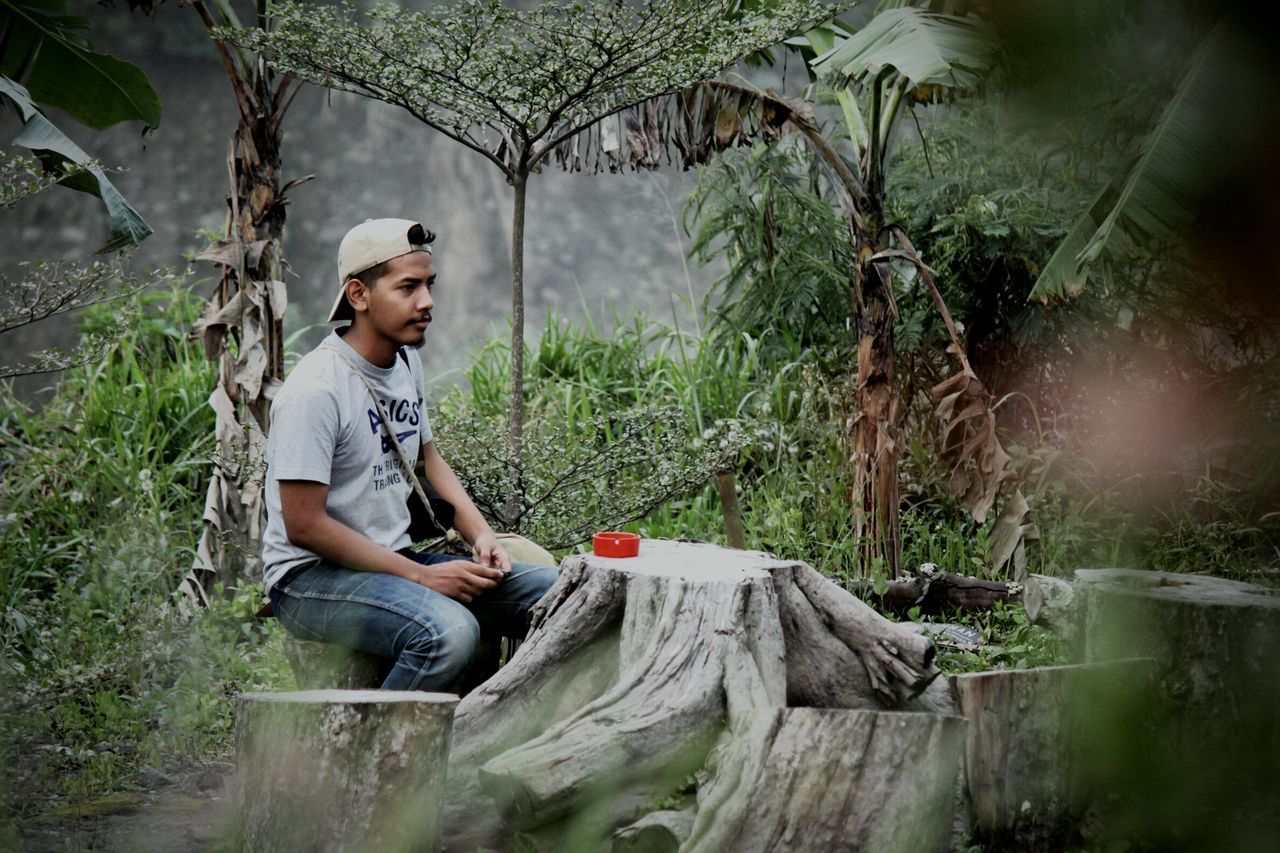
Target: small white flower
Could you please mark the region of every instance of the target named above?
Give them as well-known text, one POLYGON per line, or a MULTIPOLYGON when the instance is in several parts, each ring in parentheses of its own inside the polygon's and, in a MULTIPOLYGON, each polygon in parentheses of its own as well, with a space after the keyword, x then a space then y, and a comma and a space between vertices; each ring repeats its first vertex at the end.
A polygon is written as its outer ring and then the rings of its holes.
POLYGON ((74 504, 80 504, 84 502, 85 496, 77 490, 72 490, 68 495, 69 501, 74 504))

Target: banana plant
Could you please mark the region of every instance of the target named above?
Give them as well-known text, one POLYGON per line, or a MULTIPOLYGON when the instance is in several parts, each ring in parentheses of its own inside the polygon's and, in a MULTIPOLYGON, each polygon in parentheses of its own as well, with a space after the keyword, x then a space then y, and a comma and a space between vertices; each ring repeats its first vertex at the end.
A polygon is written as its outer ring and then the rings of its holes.
POLYGON ((1252 135, 1240 124, 1249 120, 1249 115, 1232 116, 1222 105, 1231 103, 1238 83, 1237 50, 1226 23, 1219 23, 1205 38, 1188 62, 1185 72, 1154 125, 1140 142, 1136 140, 1128 163, 1104 187, 1068 231, 1038 277, 1029 297, 1048 303, 1078 296, 1109 262, 1124 261, 1138 246, 1173 241, 1193 219, 1198 201, 1230 162, 1224 154, 1240 139, 1252 135))
MULTIPOLYGON (((871 574, 880 565, 893 577, 900 569, 898 461, 906 441, 902 431, 905 411, 894 376, 895 277, 903 266, 919 275, 940 311, 952 341, 949 351, 958 359, 959 371, 933 389, 936 415, 943 421, 943 457, 954 466, 950 486, 976 520, 985 521, 1009 475, 1008 458, 996 435, 991 396, 969 365, 961 335, 941 296, 930 267, 922 260, 905 231, 885 216, 885 168, 894 135, 913 106, 973 95, 998 59, 999 41, 982 17, 951 13, 937 4, 914 4, 898 1, 882 2, 866 25, 854 32, 836 20, 790 43, 811 53, 809 64, 815 76, 831 90, 843 118, 849 154, 817 148, 829 168, 857 248, 857 261, 850 283, 858 348, 855 388, 858 413, 852 421, 850 438, 855 532, 863 543, 860 573, 871 574)), ((996 570, 1012 559, 1018 572, 1024 564, 1024 542, 1035 530, 1024 522, 1026 503, 1016 492, 1004 505, 1013 515, 997 520, 996 570)))
POLYGON ((149 130, 158 127, 162 117, 162 104, 144 72, 135 64, 93 50, 87 35, 88 19, 69 14, 67 0, 0 0, 0 74, 25 85, 33 101, 45 107, 57 107, 77 122, 98 131, 125 121, 142 121, 149 130))
POLYGON ((94 50, 87 36, 88 20, 69 14, 67 0, 0 0, 0 93, 16 107, 23 126, 12 143, 32 150, 49 176, 67 176, 57 183, 101 198, 110 222, 110 233, 98 253, 114 252, 135 245, 152 233, 152 229, 111 182, 100 165, 45 116, 41 108, 56 107, 81 124, 98 131, 126 121, 141 121, 149 131, 161 124, 162 104, 143 71, 136 65, 94 50))
POLYGON ((123 250, 139 243, 153 232, 152 228, 130 204, 110 180, 101 165, 67 136, 40 111, 25 87, 5 76, 0 76, 0 93, 15 105, 24 127, 13 140, 14 144, 31 150, 40 161, 45 173, 54 178, 65 175, 57 182, 70 188, 97 196, 102 202, 110 222, 110 230, 106 242, 96 251, 100 254, 123 250))
MULTIPOLYGON (((216 416, 217 452, 214 459, 196 559, 181 588, 190 601, 204 603, 216 580, 231 589, 256 576, 265 509, 259 466, 264 456, 270 397, 284 376, 283 316, 288 302, 284 279, 283 236, 289 191, 314 176, 285 181, 282 174, 283 121, 302 83, 257 61, 257 57, 218 36, 219 28, 242 28, 242 22, 229 0, 190 0, 189 4, 209 32, 238 106, 237 124, 229 140, 227 161, 230 178, 224 235, 196 256, 219 266, 219 282, 193 332, 203 338, 207 356, 218 364, 218 377, 209 399, 216 416)), ((255 0, 253 25, 265 32, 270 28, 267 0, 255 0)))

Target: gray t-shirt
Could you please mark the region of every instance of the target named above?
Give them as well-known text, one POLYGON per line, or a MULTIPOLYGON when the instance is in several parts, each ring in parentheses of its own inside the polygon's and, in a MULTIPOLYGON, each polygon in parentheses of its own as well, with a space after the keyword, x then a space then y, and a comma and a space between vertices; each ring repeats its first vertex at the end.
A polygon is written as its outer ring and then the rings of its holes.
POLYGON ((380 368, 365 360, 334 332, 296 365, 273 400, 267 451, 268 466, 266 484, 267 524, 263 541, 264 582, 268 591, 289 569, 320 559, 316 554, 288 542, 281 509, 279 481, 300 479, 329 485, 326 508, 330 516, 384 546, 396 550, 412 545, 408 532, 410 518, 406 503, 412 486, 378 414, 367 387, 339 352, 359 368, 380 398, 406 455, 416 465, 420 445, 433 439, 424 403, 423 370, 418 352, 406 348, 390 368, 380 368))

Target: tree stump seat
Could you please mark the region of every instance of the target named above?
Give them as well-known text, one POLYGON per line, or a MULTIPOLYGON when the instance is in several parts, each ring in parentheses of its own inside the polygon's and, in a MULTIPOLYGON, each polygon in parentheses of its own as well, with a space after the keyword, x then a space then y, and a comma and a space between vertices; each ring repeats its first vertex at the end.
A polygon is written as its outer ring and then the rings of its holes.
POLYGON ((1155 674, 1154 660, 1144 659, 969 673, 951 676, 959 710, 968 722, 965 746, 965 795, 971 835, 987 849, 1049 853, 1087 843, 1104 809, 1114 803, 1116 792, 1107 787, 1101 764, 1114 736, 1109 711, 1129 697, 1146 697, 1155 674))
POLYGON ((456 695, 410 691, 352 690, 315 690, 291 692, 242 694, 237 701, 236 740, 237 769, 232 786, 236 849, 245 851, 392 852, 440 849, 440 818, 456 695))

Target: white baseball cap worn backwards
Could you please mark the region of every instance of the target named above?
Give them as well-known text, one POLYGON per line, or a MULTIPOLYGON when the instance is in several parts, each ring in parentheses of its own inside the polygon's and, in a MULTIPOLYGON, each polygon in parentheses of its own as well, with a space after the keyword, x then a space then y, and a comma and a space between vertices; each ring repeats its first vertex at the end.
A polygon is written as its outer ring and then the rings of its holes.
POLYGON ((328 318, 329 322, 354 319, 354 312, 345 295, 345 283, 356 274, 382 263, 415 251, 424 251, 431 255, 430 245, 435 235, 418 223, 407 219, 386 218, 367 220, 349 230, 340 243, 338 256, 339 292, 328 318))

